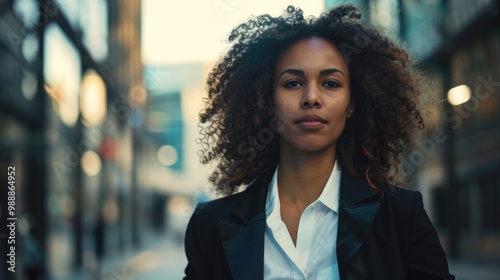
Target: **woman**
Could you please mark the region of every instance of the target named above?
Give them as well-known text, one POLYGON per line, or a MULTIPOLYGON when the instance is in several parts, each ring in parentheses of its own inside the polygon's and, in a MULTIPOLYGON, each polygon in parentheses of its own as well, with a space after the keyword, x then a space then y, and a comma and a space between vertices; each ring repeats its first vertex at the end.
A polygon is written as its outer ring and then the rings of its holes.
POLYGON ((274 18, 268 15, 259 16, 235 28, 228 39, 235 43, 209 76, 207 106, 200 114, 202 130, 202 162, 220 161, 210 179, 219 191, 230 196, 198 205, 187 227, 185 246, 188 262, 185 279, 455 279, 448 271, 447 260, 436 233, 423 207, 420 192, 397 187, 403 185, 398 179, 399 156, 405 144, 411 146, 415 130, 424 126, 417 103, 425 87, 416 71, 412 70, 409 55, 375 29, 362 22, 356 7, 344 4, 317 18, 304 18, 300 9, 289 6, 285 16, 274 18), (251 184, 243 191, 235 194, 241 184, 251 184))

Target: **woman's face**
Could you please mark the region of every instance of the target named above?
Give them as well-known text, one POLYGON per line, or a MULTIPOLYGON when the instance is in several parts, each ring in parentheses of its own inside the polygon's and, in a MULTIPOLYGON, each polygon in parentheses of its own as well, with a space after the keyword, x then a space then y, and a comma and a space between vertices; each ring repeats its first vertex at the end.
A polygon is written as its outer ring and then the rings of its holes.
POLYGON ((345 126, 346 118, 350 117, 354 110, 354 104, 350 104, 349 73, 347 63, 338 49, 332 44, 324 39, 317 37, 312 37, 298 42, 293 45, 278 58, 274 76, 272 100, 273 100, 273 112, 276 118, 282 148, 313 152, 331 150, 335 150, 336 144, 345 126))

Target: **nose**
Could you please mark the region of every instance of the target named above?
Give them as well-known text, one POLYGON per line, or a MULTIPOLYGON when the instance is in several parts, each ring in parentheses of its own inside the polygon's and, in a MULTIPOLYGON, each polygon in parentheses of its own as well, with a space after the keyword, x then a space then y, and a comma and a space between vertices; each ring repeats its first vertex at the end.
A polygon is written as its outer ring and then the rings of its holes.
POLYGON ((312 107, 320 108, 322 103, 319 95, 320 91, 317 87, 318 86, 311 85, 307 87, 306 88, 303 97, 301 101, 301 107, 304 108, 314 108, 312 107))

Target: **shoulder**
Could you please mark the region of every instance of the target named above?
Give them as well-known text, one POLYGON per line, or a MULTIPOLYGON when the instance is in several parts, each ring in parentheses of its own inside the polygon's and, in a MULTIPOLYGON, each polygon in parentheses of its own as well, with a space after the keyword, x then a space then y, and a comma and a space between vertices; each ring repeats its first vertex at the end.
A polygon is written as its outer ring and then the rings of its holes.
MULTIPOLYGON (((416 228, 415 224, 420 223, 429 219, 424 208, 422 195, 418 190, 406 189, 387 184, 384 184, 379 187, 385 194, 380 206, 384 208, 384 213, 393 220, 401 240, 409 240, 410 232, 416 228)), ((426 226, 425 230, 429 230, 432 226, 430 222, 426 226)))
POLYGON ((227 219, 231 216, 231 210, 237 202, 238 198, 237 194, 206 202, 200 203, 197 205, 188 223, 186 231, 186 245, 190 247, 195 241, 200 242, 200 247, 213 246, 213 240, 218 240, 217 222, 220 218, 227 219))
POLYGON ((424 208, 422 194, 418 190, 405 189, 386 184, 380 187, 384 192, 384 203, 389 213, 388 217, 393 217, 394 227, 398 237, 398 242, 402 255, 407 257, 407 273, 409 279, 456 279, 453 275, 449 274, 446 255, 442 247, 436 230, 424 208))
POLYGON ((209 223, 215 224, 220 219, 236 222, 240 222, 245 223, 265 212, 264 211, 268 188, 269 180, 269 174, 266 173, 252 182, 244 191, 224 197, 200 204, 197 206, 193 215, 201 216, 209 223))
POLYGON ((198 215, 202 217, 206 220, 210 220, 218 217, 222 217, 224 218, 229 216, 233 207, 237 204, 237 202, 241 199, 242 193, 237 193, 220 198, 198 204, 195 209, 193 215, 198 215))
POLYGON ((417 190, 407 189, 388 184, 380 184, 376 186, 384 193, 384 199, 387 204, 394 208, 398 210, 404 210, 413 212, 418 209, 423 209, 423 203, 422 194, 417 190))
POLYGON ((419 214, 423 212, 422 196, 419 191, 415 190, 401 188, 390 184, 380 184, 376 186, 383 191, 384 196, 380 203, 380 209, 379 210, 380 218, 385 221, 390 221, 394 226, 395 233, 397 234, 400 246, 406 251, 410 242, 410 236, 416 220, 420 220, 421 215, 419 214))

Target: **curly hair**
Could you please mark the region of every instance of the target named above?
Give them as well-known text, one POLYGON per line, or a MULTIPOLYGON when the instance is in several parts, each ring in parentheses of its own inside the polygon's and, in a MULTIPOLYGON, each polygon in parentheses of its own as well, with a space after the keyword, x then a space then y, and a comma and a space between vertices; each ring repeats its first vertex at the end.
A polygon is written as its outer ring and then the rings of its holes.
POLYGON ((241 184, 249 184, 261 174, 276 166, 279 158, 279 139, 276 128, 275 116, 269 116, 272 95, 273 75, 278 58, 293 44, 303 39, 317 37, 325 39, 338 48, 347 62, 351 76, 350 81, 351 97, 356 105, 353 116, 348 119, 336 147, 336 159, 341 168, 345 168, 353 175, 367 180, 372 190, 381 191, 373 184, 379 182, 397 185, 405 184, 398 174, 399 157, 407 145, 414 148, 414 132, 424 128, 419 99, 426 87, 414 61, 404 49, 399 47, 377 28, 361 20, 361 14, 357 8, 346 3, 316 17, 305 18, 301 9, 289 6, 283 16, 273 17, 267 14, 254 17, 234 28, 229 36, 231 47, 216 65, 208 76, 208 97, 204 98, 205 107, 200 113, 200 132, 202 137, 197 140, 202 148, 198 153, 202 163, 206 164, 214 160, 219 163, 209 179, 220 193, 233 194, 241 184))

